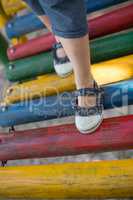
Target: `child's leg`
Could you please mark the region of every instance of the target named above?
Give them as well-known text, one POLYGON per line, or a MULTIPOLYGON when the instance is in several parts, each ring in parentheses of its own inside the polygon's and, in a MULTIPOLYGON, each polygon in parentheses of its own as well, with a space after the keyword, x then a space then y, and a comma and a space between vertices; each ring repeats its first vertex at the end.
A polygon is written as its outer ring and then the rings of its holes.
MULTIPOLYGON (((74 39, 71 38, 69 39, 64 38, 56 36, 57 40, 61 42, 69 57, 72 63, 74 69, 75 75, 75 79, 77 87, 77 89, 91 87, 93 87, 93 79, 91 74, 90 61, 89 45, 88 32, 87 35, 80 38, 74 39), (85 67, 80 67, 83 66, 85 67)), ((45 15, 46 16, 39 16, 40 19, 46 24, 48 28, 52 33, 52 28, 51 23, 49 17, 45 15)), ((85 105, 90 102, 85 101, 84 103, 84 98, 78 98, 80 99, 79 105, 87 106, 89 105, 85 105), (82 99, 82 101, 80 100, 82 99)), ((59 53, 62 54, 62 49, 57 50, 61 52, 59 53)), ((62 56, 64 56, 63 54, 62 56)))
MULTIPOLYGON (((77 89, 86 88, 92 88, 93 86, 93 79, 91 71, 90 60, 89 43, 88 34, 80 38, 74 39, 70 39, 60 38, 60 40, 62 43, 66 52, 72 63, 74 70, 75 80, 77 88, 77 89)), ((79 106, 86 107, 87 105, 87 107, 94 104, 95 106, 95 102, 96 98, 94 97, 79 97, 79 106)))
POLYGON ((38 16, 39 18, 44 24, 49 31, 52 32, 52 28, 50 20, 48 16, 46 15, 42 15, 38 16))
MULTIPOLYGON (((52 32, 52 27, 51 22, 48 16, 46 15, 42 15, 38 16, 39 18, 45 25, 50 32, 52 32)), ((62 58, 66 56, 66 54, 63 48, 64 47, 57 49, 57 52, 58 56, 62 58)), ((55 36, 57 43, 60 43, 60 38, 57 36, 55 36)))
MULTIPOLYGON (((72 63, 74 70, 75 78, 77 89, 84 88, 93 87, 93 80, 91 72, 90 59, 89 45, 88 30, 85 7, 83 0, 66 0, 68 1, 62 0, 48 0, 39 0, 42 7, 46 12, 49 16, 52 23, 52 27, 54 32, 59 38, 66 52, 72 63)), ((90 102, 90 98, 88 98, 88 103, 90 102)), ((94 96, 93 99, 95 100, 94 96)))
MULTIPOLYGON (((73 70, 72 65, 67 57, 66 52, 65 52, 63 47, 59 44, 60 42, 60 40, 58 36, 55 36, 58 45, 55 45, 53 50, 54 52, 54 66, 55 70, 59 76, 68 76, 72 71, 73 70)), ((52 27, 51 22, 49 18, 45 13, 45 11, 40 4, 39 0, 24 0, 32 9, 38 17, 44 24, 51 33, 52 31, 52 27)))
POLYGON ((84 133, 89 132, 87 133, 94 131, 101 124, 102 120, 102 113, 101 92, 94 83, 93 78, 91 73, 90 58, 90 54, 88 46, 89 46, 88 29, 87 25, 86 12, 84 2, 84 0, 39 0, 42 7, 50 18, 52 25, 52 29, 54 34, 58 36, 74 68, 75 80, 78 92, 78 106, 76 106, 76 125, 79 130, 84 133))

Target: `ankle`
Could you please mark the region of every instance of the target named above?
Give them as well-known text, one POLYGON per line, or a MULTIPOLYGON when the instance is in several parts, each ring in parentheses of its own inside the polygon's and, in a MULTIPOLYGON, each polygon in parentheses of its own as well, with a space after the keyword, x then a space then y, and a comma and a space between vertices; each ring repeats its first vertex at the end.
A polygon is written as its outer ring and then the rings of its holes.
POLYGON ((93 88, 94 86, 94 80, 92 79, 88 79, 90 80, 86 82, 88 83, 80 84, 79 85, 77 89, 89 88, 93 88))
POLYGON ((61 48, 57 50, 57 56, 60 58, 64 58, 66 55, 65 50, 62 48, 61 48))

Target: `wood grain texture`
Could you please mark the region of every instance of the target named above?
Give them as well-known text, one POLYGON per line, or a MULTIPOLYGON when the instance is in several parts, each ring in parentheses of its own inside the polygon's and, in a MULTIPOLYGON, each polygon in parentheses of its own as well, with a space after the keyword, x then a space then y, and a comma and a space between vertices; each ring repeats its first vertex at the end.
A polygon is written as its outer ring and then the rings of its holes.
POLYGON ((35 158, 50 157, 71 155, 75 155, 87 153, 102 152, 109 151, 122 150, 133 149, 133 133, 132 129, 133 123, 133 115, 129 115, 131 116, 116 117, 108 119, 104 119, 104 120, 100 128, 94 133, 90 135, 83 135, 77 131, 77 130, 74 124, 56 126, 52 127, 44 128, 15 132, 11 134, 0 134, 0 160, 11 160, 35 158))
POLYGON ((33 199, 72 199, 76 199, 107 198, 133 198, 133 160, 122 160, 120 161, 108 161, 85 163, 74 163, 40 166, 13 167, 0 168, 0 179, 1 183, 0 192, 0 198, 13 198, 20 199, 24 198, 33 199))
MULTIPOLYGON (((75 90, 75 83, 73 75, 69 75, 71 76, 65 78, 61 78, 55 74, 48 74, 50 75, 45 75, 37 77, 35 80, 33 80, 11 86, 7 91, 6 96, 4 101, 8 104, 25 100, 30 99, 38 98, 44 96, 56 95, 57 94, 66 91, 70 91, 75 90)), ((129 79, 133 78, 133 55, 128 55, 130 56, 123 57, 105 62, 97 64, 92 66, 92 71, 94 78, 97 82, 100 85, 109 84, 111 83, 129 79)))

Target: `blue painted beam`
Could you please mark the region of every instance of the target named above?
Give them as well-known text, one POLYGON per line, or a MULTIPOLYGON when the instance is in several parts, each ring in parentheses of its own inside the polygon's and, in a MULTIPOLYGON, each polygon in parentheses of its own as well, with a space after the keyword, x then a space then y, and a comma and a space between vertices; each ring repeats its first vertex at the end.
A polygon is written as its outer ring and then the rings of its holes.
MULTIPOLYGON (((6 108, 0 107, 0 126, 6 127, 10 126, 23 124, 27 123, 34 122, 42 121, 50 119, 60 118, 74 115, 74 111, 72 107, 72 101, 74 96, 74 92, 70 93, 61 93, 58 97, 56 96, 52 96, 40 99, 32 100, 34 101, 23 102, 11 105, 6 108)), ((105 93, 104 105, 105 109, 109 109, 117 107, 125 106, 133 104, 133 80, 128 80, 130 81, 124 81, 106 86, 104 87, 105 93)))
POLYGON ((108 7, 121 3, 125 2, 127 0, 85 0, 86 5, 87 13, 94 12, 108 7))
POLYGON ((16 16, 7 23, 5 28, 7 36, 11 39, 12 38, 21 36, 26 34, 32 32, 39 30, 43 28, 45 28, 45 26, 43 24, 37 17, 34 13, 30 13, 22 16, 16 16))
MULTIPOLYGON (((36 31, 41 29, 45 27, 44 26, 43 24, 37 17, 34 13, 29 13, 29 14, 22 16, 17 16, 15 17, 7 23, 6 28, 6 32, 9 38, 18 37, 22 35, 24 35, 28 33, 36 31)), ((91 13, 98 10, 114 5, 127 1, 125 0, 85 0, 86 5, 87 13, 91 13)))

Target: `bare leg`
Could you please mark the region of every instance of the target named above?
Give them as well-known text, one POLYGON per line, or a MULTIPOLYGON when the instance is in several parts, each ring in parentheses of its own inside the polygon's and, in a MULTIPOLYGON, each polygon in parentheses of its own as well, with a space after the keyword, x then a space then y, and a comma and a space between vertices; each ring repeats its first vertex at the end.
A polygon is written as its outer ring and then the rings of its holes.
MULTIPOLYGON (((44 15, 45 16, 39 16, 39 18, 45 25, 50 32, 52 32, 52 29, 51 22, 48 16, 44 15)), ((57 53, 59 57, 65 57, 66 55, 65 50, 62 48, 61 48, 57 50, 57 53)), ((59 43, 60 42, 60 38, 57 36, 55 36, 57 42, 59 43)))
MULTIPOLYGON (((74 39, 70 39, 60 38, 60 40, 68 56, 72 63, 74 70, 76 86, 77 86, 77 89, 93 87, 93 79, 91 71, 90 61, 89 42, 88 35, 84 36, 85 37, 74 39)), ((79 106, 83 107, 86 106, 95 105, 95 97, 79 97, 79 106)))
MULTIPOLYGON (((89 42, 86 23, 86 14, 84 5, 83 1, 78 0, 72 1, 66 1, 64 0, 64 4, 60 3, 59 2, 55 3, 55 7, 50 4, 40 0, 40 5, 48 10, 49 7, 49 16, 55 26, 55 33, 59 36, 55 38, 61 43, 63 47, 58 53, 64 57, 65 53, 69 58, 71 62, 68 62, 62 65, 55 59, 55 66, 59 66, 58 67, 58 71, 56 67, 55 68, 56 72, 61 75, 68 74, 74 69, 75 80, 77 89, 92 88, 94 87, 93 77, 91 72, 90 57, 89 42), (66 16, 66 30, 60 20, 65 20, 66 16), (82 29, 82 34, 78 34, 77 27, 82 29), (67 34, 59 37, 63 31, 67 34), (75 38, 70 38, 75 31, 75 38), (77 39, 76 31, 79 36, 77 39), (68 31, 71 34, 67 36, 68 31), (87 35, 82 36, 83 33, 87 35), (77 14, 80 12, 80 15, 77 14), (60 30, 61 32, 56 31, 60 30), (61 67, 64 65, 64 68, 61 67), (65 73, 64 71, 65 68, 65 73)), ((102 109, 100 105, 96 104, 96 97, 88 95, 82 96, 82 94, 78 98, 78 104, 79 106, 75 113, 75 122, 77 129, 83 133, 90 133, 98 128, 102 121, 102 109), (79 107, 87 107, 87 109, 82 109, 79 107), (88 109, 93 106, 95 108, 88 109), (92 115, 90 116, 91 111, 92 115)), ((51 24, 49 18, 45 16, 41 16, 40 18, 50 31, 52 30, 51 24)), ((99 97, 100 93, 98 91, 98 95, 96 92, 96 96, 99 97)))
POLYGON ((52 29, 51 22, 48 16, 44 15, 45 16, 38 16, 39 18, 45 25, 50 32, 52 32, 52 29))
MULTIPOLYGON (((58 50, 58 55, 61 57, 63 57, 67 54, 69 58, 70 59, 74 69, 75 79, 77 89, 84 88, 93 87, 93 78, 91 73, 90 60, 89 44, 88 33, 87 35, 81 38, 73 39, 69 39, 61 38, 55 35, 57 42, 61 42, 64 48, 65 49, 62 48, 58 50)), ((91 105, 91 106, 95 104, 95 100, 94 97, 79 97, 79 106, 83 107, 87 107, 91 105)), ((46 16, 39 16, 39 17, 41 20, 43 22, 50 32, 52 32, 51 22, 50 21, 49 17, 45 15, 46 16)))

